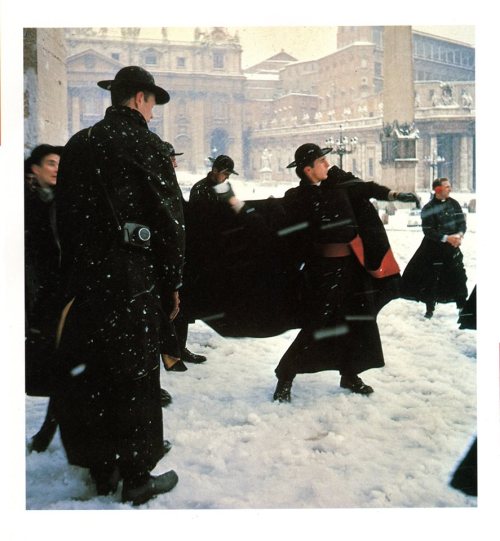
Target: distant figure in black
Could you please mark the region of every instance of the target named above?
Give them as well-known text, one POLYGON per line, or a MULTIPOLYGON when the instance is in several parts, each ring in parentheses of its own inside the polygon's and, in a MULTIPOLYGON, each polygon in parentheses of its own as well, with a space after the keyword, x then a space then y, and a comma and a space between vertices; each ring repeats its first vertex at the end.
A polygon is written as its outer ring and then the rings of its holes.
POLYGON ((460 329, 464 329, 477 330, 477 286, 474 287, 465 304, 459 315, 458 321, 460 329))
MULTIPOLYGON (((189 363, 200 364, 208 360, 205 356, 191 352, 187 347, 188 327, 194 320, 190 321, 188 315, 183 307, 183 299, 184 291, 180 290, 180 310, 178 315, 173 322, 177 339, 179 359, 174 359, 171 355, 162 357, 166 371, 186 371, 187 369, 184 363, 189 363)), ((184 154, 181 152, 176 152, 174 147, 169 143, 165 143, 174 169, 178 166, 176 157, 184 154)), ((186 223, 188 222, 189 203, 183 200, 183 204, 186 223)))
MULTIPOLYGON (((30 156, 25 162, 25 292, 26 336, 25 350, 26 378, 26 391, 28 395, 39 396, 51 396, 51 368, 54 362, 56 332, 59 315, 59 278, 60 248, 55 223, 55 213, 54 192, 62 147, 42 144, 34 148, 30 156)), ((57 429, 57 424, 54 414, 53 405, 50 400, 46 417, 40 431, 32 437, 29 443, 29 449, 39 452, 45 451, 50 443, 57 429)))
POLYGON ((190 191, 187 221, 187 259, 186 272, 190 278, 186 278, 186 283, 190 284, 186 297, 187 305, 202 304, 208 312, 220 309, 220 292, 226 290, 227 272, 225 268, 226 262, 237 249, 242 249, 232 232, 240 227, 237 213, 243 205, 236 197, 228 180, 231 175, 238 175, 234 168, 234 160, 226 155, 220 155, 215 158, 209 158, 213 165, 206 177, 194 184, 190 191), (193 291, 196 291, 196 298, 192 298, 193 291))
POLYGON ((419 247, 409 262, 402 276, 402 297, 409 299, 426 303, 425 317, 429 319, 433 317, 436 303, 446 303, 455 302, 459 311, 463 308, 468 295, 466 283, 467 277, 463 262, 463 255, 460 248, 466 229, 466 220, 459 202, 449 196, 451 189, 451 182, 446 178, 439 178, 433 181, 434 197, 423 208, 421 214, 424 237, 419 247))

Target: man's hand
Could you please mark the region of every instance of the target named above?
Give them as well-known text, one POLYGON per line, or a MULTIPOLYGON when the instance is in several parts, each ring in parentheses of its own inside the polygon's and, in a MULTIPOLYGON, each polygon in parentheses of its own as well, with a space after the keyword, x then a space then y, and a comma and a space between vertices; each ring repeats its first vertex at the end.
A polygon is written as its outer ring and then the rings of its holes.
POLYGON ((447 242, 453 246, 454 247, 458 248, 461 244, 462 240, 462 236, 458 234, 453 234, 455 235, 448 235, 446 242, 447 242))
POLYGON ((178 291, 174 291, 172 294, 171 299, 171 306, 172 306, 171 310, 169 314, 169 319, 170 321, 174 320, 177 315, 178 315, 180 308, 180 300, 178 291))
POLYGON ((417 204, 417 208, 420 208, 420 201, 418 197, 415 193, 409 192, 398 192, 400 193, 396 193, 395 198, 397 201, 404 202, 414 202, 417 204))
POLYGON ((237 214, 240 212, 244 205, 244 202, 240 201, 235 195, 228 200, 228 202, 234 212, 237 214))

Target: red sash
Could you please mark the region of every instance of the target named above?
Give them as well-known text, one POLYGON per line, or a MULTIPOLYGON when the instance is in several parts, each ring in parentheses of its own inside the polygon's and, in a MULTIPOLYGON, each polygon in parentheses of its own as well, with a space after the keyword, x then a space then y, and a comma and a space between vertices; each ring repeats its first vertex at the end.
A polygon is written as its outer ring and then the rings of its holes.
POLYGON ((365 267, 364 245, 361 238, 358 234, 349 244, 361 265, 375 278, 382 278, 397 274, 401 272, 390 247, 385 254, 378 269, 371 270, 365 267))

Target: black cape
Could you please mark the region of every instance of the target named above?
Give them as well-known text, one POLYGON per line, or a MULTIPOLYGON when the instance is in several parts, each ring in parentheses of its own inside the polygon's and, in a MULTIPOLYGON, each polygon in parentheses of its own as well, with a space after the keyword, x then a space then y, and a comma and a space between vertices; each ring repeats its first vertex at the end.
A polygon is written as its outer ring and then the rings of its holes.
MULTIPOLYGON (((184 293, 181 297, 181 309, 185 310, 190 320, 201 319, 223 337, 266 337, 275 336, 291 329, 303 328, 310 316, 304 309, 304 299, 307 292, 306 278, 303 272, 303 261, 296 258, 290 243, 290 235, 281 235, 284 213, 283 198, 270 198, 265 200, 247 200, 241 215, 223 234, 223 249, 219 244, 213 258, 204 258, 202 267, 192 262, 201 260, 196 257, 199 251, 207 252, 207 246, 200 246, 195 235, 190 234, 191 219, 189 205, 186 211, 187 258, 184 276, 184 293)), ((362 215, 360 233, 367 248, 366 257, 367 265, 377 268, 383 255, 390 247, 385 230, 376 211, 371 203, 353 209, 357 215, 362 215)), ((399 296, 400 274, 386 278, 370 279, 377 312, 389 301, 399 296)), ((353 182, 361 182, 348 177, 341 187, 353 182)))

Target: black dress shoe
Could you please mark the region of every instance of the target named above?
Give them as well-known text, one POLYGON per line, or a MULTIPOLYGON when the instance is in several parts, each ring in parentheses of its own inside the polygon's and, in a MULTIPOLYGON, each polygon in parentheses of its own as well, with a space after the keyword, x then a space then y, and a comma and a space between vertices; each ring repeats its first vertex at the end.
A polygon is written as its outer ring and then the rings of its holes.
POLYGON ((431 319, 433 316, 433 312, 431 311, 426 311, 426 314, 425 312, 424 316, 426 319, 431 319))
POLYGON ((124 487, 122 491, 122 502, 125 503, 130 502, 135 506, 145 503, 154 497, 160 494, 167 493, 175 487, 178 481, 178 477, 175 471, 171 470, 159 476, 151 476, 146 483, 138 487, 132 488, 124 487))
POLYGON ((184 364, 182 360, 180 360, 170 367, 171 368, 166 367, 167 372, 168 371, 181 372, 187 371, 188 369, 184 364))
POLYGON ((114 467, 111 471, 97 471, 91 468, 90 471, 91 476, 94 481, 96 488, 97 494, 103 496, 109 495, 113 493, 117 490, 121 477, 118 467, 114 467))
POLYGON ((167 407, 172 401, 172 396, 166 390, 162 388, 160 392, 161 400, 161 406, 163 407, 167 407))
POLYGON ((181 360, 184 362, 199 364, 204 362, 208 359, 205 356, 193 353, 186 348, 185 347, 182 351, 181 356, 181 360))
POLYGON ((370 386, 365 384, 360 377, 356 375, 351 376, 341 375, 340 386, 349 390, 354 393, 366 395, 370 394, 374 392, 373 388, 370 386))
POLYGON ((291 402, 291 396, 292 380, 278 380, 278 381, 273 397, 273 401, 286 402, 291 402))
POLYGON ((172 443, 170 441, 166 440, 164 440, 163 443, 163 452, 164 450, 163 456, 164 456, 170 451, 172 447, 172 443))

